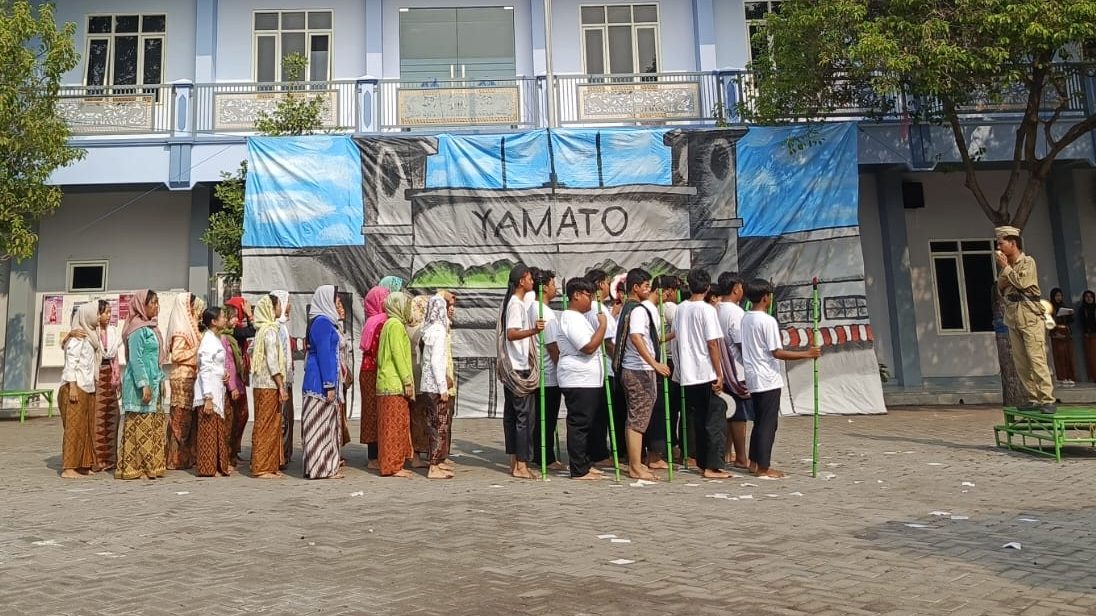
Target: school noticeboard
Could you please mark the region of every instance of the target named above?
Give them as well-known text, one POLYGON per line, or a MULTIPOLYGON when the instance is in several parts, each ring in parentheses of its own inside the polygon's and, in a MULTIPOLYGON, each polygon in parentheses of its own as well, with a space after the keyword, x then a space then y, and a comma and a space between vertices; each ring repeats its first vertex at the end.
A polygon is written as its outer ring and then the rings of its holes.
MULTIPOLYGON (((89 295, 85 294, 46 294, 42 296, 41 329, 41 342, 39 346, 39 368, 62 368, 64 364, 64 350, 61 343, 71 329, 72 317, 81 306, 90 301, 107 300, 111 305, 111 313, 110 326, 120 328, 129 316, 129 305, 133 292, 89 295)), ((165 330, 177 292, 158 292, 160 307, 158 321, 161 325, 161 331, 165 330)))

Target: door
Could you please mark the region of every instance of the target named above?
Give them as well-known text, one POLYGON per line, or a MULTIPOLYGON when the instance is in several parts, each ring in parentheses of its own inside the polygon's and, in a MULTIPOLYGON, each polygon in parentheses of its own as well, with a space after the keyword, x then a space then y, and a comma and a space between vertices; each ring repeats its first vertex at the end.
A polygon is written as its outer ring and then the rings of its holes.
POLYGON ((479 81, 503 78, 513 78, 516 72, 516 62, 513 11, 511 7, 463 7, 459 8, 409 8, 400 10, 400 69, 402 81, 427 83, 435 81, 456 80, 479 81))

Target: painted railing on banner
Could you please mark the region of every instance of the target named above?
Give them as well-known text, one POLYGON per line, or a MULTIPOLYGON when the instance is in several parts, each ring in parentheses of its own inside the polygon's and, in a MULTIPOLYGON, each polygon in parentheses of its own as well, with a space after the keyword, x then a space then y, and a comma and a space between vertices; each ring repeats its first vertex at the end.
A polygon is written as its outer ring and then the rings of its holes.
POLYGON ((719 82, 719 74, 715 72, 683 72, 679 73, 611 74, 601 75, 559 75, 555 77, 559 125, 648 125, 714 123, 723 100, 719 82))
POLYGON ((193 112, 193 130, 198 133, 246 133, 255 132, 255 122, 261 112, 271 113, 280 101, 288 97, 320 97, 324 102, 321 118, 323 130, 338 132, 354 132, 357 128, 357 83, 351 79, 341 81, 195 84, 191 105, 193 112))
POLYGON ((520 129, 544 126, 543 92, 544 84, 543 79, 520 77, 491 79, 414 80, 378 80, 376 88, 376 115, 379 120, 378 127, 380 131, 433 130, 444 128, 463 128, 486 127, 520 129))
POLYGON ((173 90, 174 85, 151 85, 99 86, 62 86, 58 91, 57 112, 67 120, 73 136, 129 136, 146 134, 151 135, 171 132, 175 113, 173 90))

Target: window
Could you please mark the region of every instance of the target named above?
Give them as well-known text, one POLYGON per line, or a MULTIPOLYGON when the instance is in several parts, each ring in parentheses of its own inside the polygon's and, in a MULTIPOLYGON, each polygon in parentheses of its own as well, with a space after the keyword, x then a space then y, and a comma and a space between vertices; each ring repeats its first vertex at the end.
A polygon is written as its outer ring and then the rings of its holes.
POLYGON ((105 291, 107 287, 107 261, 73 261, 67 263, 67 292, 105 291))
POLYGON ((658 7, 655 3, 630 5, 580 6, 584 67, 588 75, 616 74, 657 73, 659 52, 658 7))
POLYGON ((996 267, 993 255, 994 243, 990 240, 939 240, 930 242, 930 255, 934 285, 938 331, 949 333, 993 332, 992 302, 996 275, 996 267))
POLYGON ((762 55, 763 49, 758 47, 758 43, 754 40, 754 36, 758 33, 765 23, 767 15, 771 13, 779 13, 781 0, 750 0, 744 3, 745 17, 750 62, 762 55))
POLYGON ((332 31, 333 16, 331 11, 265 11, 254 13, 254 48, 255 60, 253 66, 255 81, 262 83, 269 83, 281 81, 326 81, 330 79, 332 31), (283 64, 284 57, 299 53, 307 59, 304 75, 293 75, 290 67, 283 64))
POLYGON ((85 84, 89 86, 163 84, 163 72, 166 30, 166 16, 161 14, 148 15, 88 15, 85 84))

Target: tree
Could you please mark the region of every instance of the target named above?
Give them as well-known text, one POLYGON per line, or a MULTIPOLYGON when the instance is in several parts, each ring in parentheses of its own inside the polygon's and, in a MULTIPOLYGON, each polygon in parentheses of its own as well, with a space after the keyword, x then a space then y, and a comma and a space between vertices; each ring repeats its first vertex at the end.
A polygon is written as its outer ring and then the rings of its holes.
POLYGON ((61 76, 76 66, 78 57, 74 47, 75 24, 69 23, 58 29, 54 21, 52 5, 33 6, 26 0, 0 0, 0 154, 0 260, 11 258, 20 261, 33 256, 38 238, 33 227, 42 217, 51 213, 61 204, 62 190, 46 183, 53 172, 82 158, 85 151, 67 146, 70 133, 67 123, 57 112, 56 104, 61 76))
MULTIPOLYGON (((1096 38, 1096 0, 784 0, 778 13, 767 15, 766 24, 751 42, 761 53, 751 66, 755 74, 756 99, 743 106, 742 116, 761 122, 818 121, 838 109, 859 109, 868 117, 900 116, 911 121, 947 126, 960 155, 967 188, 991 224, 1025 227, 1056 159, 1067 147, 1096 128, 1096 105, 1084 98, 1084 80, 1093 77, 1093 65, 1078 65, 1084 47, 1096 38), (987 195, 976 172, 984 150, 970 144, 962 123, 963 111, 1003 103, 1023 110, 1016 127, 1007 183, 999 195, 987 195)), ((996 337, 1005 404, 1024 402, 1005 335, 996 337)), ((995 292, 995 312, 999 317, 1000 299, 995 292)))
MULTIPOLYGON (((222 205, 222 209, 211 214, 208 227, 202 238, 203 242, 214 250, 223 259, 225 276, 231 280, 238 280, 242 275, 242 243, 244 212, 244 201, 247 173, 247 162, 243 160, 235 173, 222 173, 222 181, 214 189, 214 194, 222 205)), ((326 103, 321 96, 309 96, 299 93, 305 87, 301 80, 308 60, 300 54, 292 54, 282 59, 290 84, 288 93, 278 101, 272 113, 260 112, 255 123, 256 131, 267 136, 288 136, 313 134, 322 128, 326 103)))

